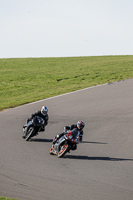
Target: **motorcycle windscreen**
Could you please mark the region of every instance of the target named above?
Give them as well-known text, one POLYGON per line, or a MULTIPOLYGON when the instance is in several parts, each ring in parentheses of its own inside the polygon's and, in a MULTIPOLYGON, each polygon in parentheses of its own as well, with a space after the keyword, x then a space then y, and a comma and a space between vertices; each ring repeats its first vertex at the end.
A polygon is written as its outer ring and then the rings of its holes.
POLYGON ((72 134, 73 138, 78 138, 80 134, 80 131, 76 131, 78 130, 76 128, 72 130, 72 134))
POLYGON ((34 116, 33 122, 35 126, 41 126, 42 125, 44 121, 41 117, 37 116, 35 118, 34 116))

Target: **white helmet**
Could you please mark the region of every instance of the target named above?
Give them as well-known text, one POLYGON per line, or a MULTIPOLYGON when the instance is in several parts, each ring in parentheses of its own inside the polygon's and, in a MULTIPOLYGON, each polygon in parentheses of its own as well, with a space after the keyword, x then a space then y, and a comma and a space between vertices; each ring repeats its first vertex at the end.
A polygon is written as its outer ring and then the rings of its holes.
POLYGON ((41 113, 45 116, 47 114, 48 110, 49 109, 45 106, 44 105, 41 109, 41 113))

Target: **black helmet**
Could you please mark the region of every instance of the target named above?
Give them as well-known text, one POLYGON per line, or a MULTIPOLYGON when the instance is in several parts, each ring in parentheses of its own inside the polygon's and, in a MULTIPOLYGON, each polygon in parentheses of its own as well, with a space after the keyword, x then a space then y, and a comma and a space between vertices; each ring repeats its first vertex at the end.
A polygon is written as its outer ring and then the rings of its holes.
POLYGON ((78 121, 77 124, 77 128, 81 130, 84 128, 85 124, 83 121, 78 121))

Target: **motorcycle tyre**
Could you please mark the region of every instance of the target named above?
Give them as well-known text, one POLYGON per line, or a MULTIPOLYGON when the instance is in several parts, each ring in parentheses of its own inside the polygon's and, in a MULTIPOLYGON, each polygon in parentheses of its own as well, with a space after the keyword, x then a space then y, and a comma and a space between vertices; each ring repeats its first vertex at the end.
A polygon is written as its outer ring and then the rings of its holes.
POLYGON ((56 153, 53 152, 53 148, 52 146, 49 152, 50 155, 54 155, 56 153))
POLYGON ((70 148, 71 147, 67 144, 63 144, 65 145, 61 146, 61 149, 58 153, 58 158, 60 158, 64 156, 68 151, 70 148), (66 147, 63 149, 62 151, 62 147, 66 147))
POLYGON ((30 141, 28 140, 32 137, 34 129, 33 127, 29 127, 30 130, 27 130, 27 133, 25 139, 26 141, 30 141), (29 132, 29 133, 28 134, 28 132, 29 132))

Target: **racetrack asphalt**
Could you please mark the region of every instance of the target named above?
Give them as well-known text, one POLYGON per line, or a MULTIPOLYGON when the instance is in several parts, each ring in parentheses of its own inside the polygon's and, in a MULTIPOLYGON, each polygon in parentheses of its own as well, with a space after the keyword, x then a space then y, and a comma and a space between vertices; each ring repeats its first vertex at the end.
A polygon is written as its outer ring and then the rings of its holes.
POLYGON ((133 79, 129 79, 122 81, 103 85, 99 87, 94 87, 68 94, 22 106, 0 112, 0 196, 12 197, 22 200, 69 200, 67 199, 77 200, 133 200, 133 79), (59 158, 56 156, 49 155, 52 139, 55 135, 62 132, 65 125, 71 125, 79 120, 83 120, 85 123, 83 142, 79 144, 76 151, 72 151, 63 158, 59 158), (27 118, 36 111, 41 108, 42 105, 46 105, 49 109, 49 123, 45 131, 32 139, 28 142, 22 139, 22 127, 25 123, 27 118))

